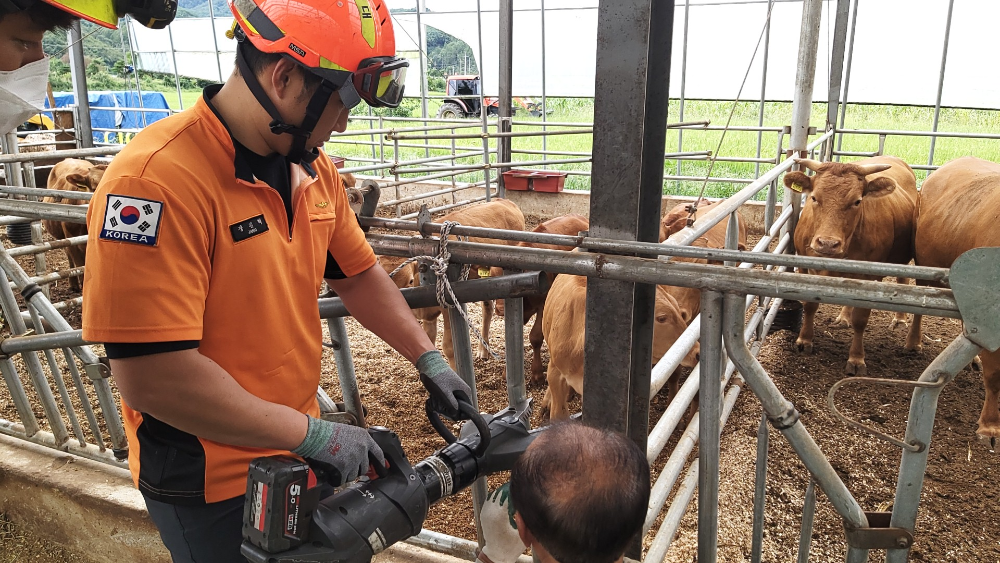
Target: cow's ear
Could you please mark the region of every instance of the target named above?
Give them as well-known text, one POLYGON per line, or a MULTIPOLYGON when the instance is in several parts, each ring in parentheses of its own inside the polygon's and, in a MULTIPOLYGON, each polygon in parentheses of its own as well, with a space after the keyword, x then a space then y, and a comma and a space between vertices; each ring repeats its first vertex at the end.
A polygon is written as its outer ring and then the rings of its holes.
POLYGON ((680 312, 681 317, 685 324, 689 324, 691 321, 691 312, 686 308, 682 308, 681 307, 680 312))
POLYGON ((881 197, 889 194, 893 192, 897 186, 896 182, 892 178, 881 176, 882 177, 877 177, 866 183, 863 195, 866 197, 881 197))
POLYGON ((66 180, 70 185, 87 190, 88 188, 88 179, 87 175, 80 174, 76 173, 66 175, 66 180))
POLYGON ((785 186, 793 191, 801 193, 812 189, 812 179, 808 176, 801 172, 790 172, 785 174, 783 180, 785 186))

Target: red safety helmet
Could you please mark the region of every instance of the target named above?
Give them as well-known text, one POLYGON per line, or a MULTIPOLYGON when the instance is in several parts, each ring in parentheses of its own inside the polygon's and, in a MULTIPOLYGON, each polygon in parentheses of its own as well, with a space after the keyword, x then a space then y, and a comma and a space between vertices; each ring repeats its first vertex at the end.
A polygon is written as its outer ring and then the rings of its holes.
POLYGON ((345 103, 349 103, 349 93, 342 90, 350 82, 360 97, 373 107, 397 107, 402 99, 407 65, 407 59, 396 57, 394 33, 388 8, 382 0, 229 0, 236 22, 246 39, 262 52, 286 55, 330 83, 336 89, 341 90, 345 103))

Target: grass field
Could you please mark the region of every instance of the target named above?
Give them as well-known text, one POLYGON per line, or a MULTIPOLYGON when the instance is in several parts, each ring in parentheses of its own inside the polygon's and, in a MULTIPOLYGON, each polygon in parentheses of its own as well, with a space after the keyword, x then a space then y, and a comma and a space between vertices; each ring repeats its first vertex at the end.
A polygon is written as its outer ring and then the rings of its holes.
MULTIPOLYGON (((932 107, 851 105, 847 108, 846 129, 906 131, 931 131, 934 111, 932 107)), ((1000 111, 942 108, 938 128, 942 132, 973 133, 995 133, 1000 131, 1000 111)), ((337 138, 326 146, 329 153, 350 158, 394 160, 392 142, 381 141, 382 135, 361 135, 337 138)), ((940 138, 936 143, 933 164, 938 165, 961 156, 969 155, 1000 162, 1000 140, 940 138)), ((884 153, 900 157, 912 164, 927 165, 931 141, 929 137, 890 135, 886 137, 884 153)), ((678 136, 683 135, 683 152, 717 151, 721 132, 690 129, 672 129, 667 132, 666 153, 680 150, 678 136)), ((593 122, 593 99, 550 98, 548 121, 582 123, 593 122)), ((732 102, 686 100, 683 121, 710 121, 712 126, 724 126, 733 108, 732 102)), ((717 155, 723 157, 757 157, 758 132, 729 131, 717 155)), ((544 143, 547 151, 589 153, 593 144, 591 134, 549 136, 544 143)), ((451 140, 429 140, 427 144, 443 148, 400 147, 399 161, 451 154, 451 140)), ((719 161, 710 174, 715 178, 755 178, 757 164, 719 161)), ((704 160, 666 160, 664 174, 704 177, 710 165, 704 160)), ((780 127, 791 123, 792 104, 784 102, 765 103, 763 123, 765 127, 780 127)), ((872 152, 878 149, 879 135, 844 136, 842 150, 853 152, 872 152)), ((757 126, 759 103, 740 102, 733 113, 732 126, 757 126)), ((664 181, 664 194, 697 195, 702 181, 664 181)), ((706 194, 712 197, 724 197, 742 189, 742 184, 721 181, 708 183, 706 194)), ((760 135, 761 157, 772 159, 776 156, 778 133, 766 132, 760 135)), ((542 137, 514 138, 512 150, 543 150, 542 137)), ((514 126, 515 131, 540 131, 542 120, 520 112, 514 120, 532 124, 514 126)), ((570 175, 567 179, 567 189, 590 189, 590 176, 570 175)), ((482 151, 480 139, 460 139, 455 142, 458 152, 482 151)), ((354 118, 349 124, 349 131, 362 131, 378 127, 380 122, 354 118)), ((813 125, 822 131, 826 113, 826 104, 813 104, 813 125)), ((420 120, 394 121, 382 121, 385 129, 421 126, 420 120)), ((589 171, 590 163, 548 165, 549 169, 589 171)), ((405 101, 406 109, 394 113, 420 116, 419 100, 405 101)), ((678 100, 670 100, 668 122, 680 121, 678 100)), ((191 107, 201 91, 182 91, 184 107, 191 107)), ((428 100, 428 115, 434 118, 440 105, 440 100, 428 100)), ((459 181, 477 181, 483 178, 482 172, 460 175, 459 181)), ((456 164, 482 164, 481 156, 455 160, 456 164)), ((515 154, 513 160, 542 160, 541 155, 515 154)), ((163 92, 172 107, 178 107, 177 92, 163 92)), ((636 149, 622 147, 623 158, 635 157, 636 149)), ((348 166, 364 166, 366 161, 349 161, 348 166)), ((566 159, 579 157, 553 155, 549 159, 566 159)), ((760 173, 766 172, 772 165, 760 164, 760 173)), ((363 115, 369 114, 362 104, 356 111, 363 115)), ((422 145, 420 139, 400 143, 422 145)), ((927 173, 917 170, 918 183, 927 173)), ((459 132, 476 133, 478 129, 470 128, 459 132)), ((566 128, 550 126, 549 130, 566 128)), ((402 174, 402 178, 418 176, 402 174)), ((496 148, 495 139, 489 145, 496 148)), ((438 164, 450 165, 450 160, 438 164)))

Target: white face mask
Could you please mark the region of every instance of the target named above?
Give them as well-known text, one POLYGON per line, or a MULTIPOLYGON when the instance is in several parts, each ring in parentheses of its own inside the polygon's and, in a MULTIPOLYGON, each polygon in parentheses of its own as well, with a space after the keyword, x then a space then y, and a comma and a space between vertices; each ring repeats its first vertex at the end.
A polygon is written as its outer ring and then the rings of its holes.
POLYGON ((0 72, 0 134, 5 134, 13 130, 34 114, 38 113, 43 104, 47 91, 47 84, 49 69, 49 58, 45 57, 39 60, 12 71, 0 72))

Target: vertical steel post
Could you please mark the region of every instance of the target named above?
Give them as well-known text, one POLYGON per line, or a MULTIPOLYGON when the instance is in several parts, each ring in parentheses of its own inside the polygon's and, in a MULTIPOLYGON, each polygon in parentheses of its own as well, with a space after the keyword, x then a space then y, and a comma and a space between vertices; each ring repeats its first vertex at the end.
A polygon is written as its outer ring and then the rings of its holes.
POLYGON ((523 334, 524 330, 523 315, 523 298, 506 298, 504 302, 504 306, 506 381, 509 406, 513 407, 519 410, 523 407, 526 400, 526 389, 524 371, 524 349, 523 334))
MULTIPOLYGON (((541 94, 542 102, 542 123, 543 121, 542 131, 548 131, 546 126, 548 110, 546 83, 546 46, 545 23, 545 0, 540 0, 541 28, 541 63, 542 69, 541 86, 542 90, 541 94)), ((547 160, 547 135, 542 137, 542 161, 547 160)))
POLYGON ((361 427, 367 427, 359 390, 345 323, 343 317, 327 319, 331 341, 334 347, 334 356, 345 409, 349 413, 355 417, 361 427))
POLYGON ((215 14, 212 0, 207 1, 210 13, 209 15, 214 49, 214 55, 216 59, 220 84, 225 81, 222 71, 221 66, 220 54, 218 45, 217 32, 215 25, 215 14))
MULTIPOLYGON (((135 50, 132 42, 133 34, 129 32, 129 51, 131 55, 131 59, 135 80, 137 97, 140 103, 140 107, 143 107, 142 99, 143 100, 141 84, 138 69, 138 62, 135 55, 135 50)), ((124 19, 126 23, 125 27, 130 30, 132 29, 132 16, 126 15, 124 19)), ((141 112, 141 116, 143 127, 147 127, 146 112, 141 112)))
MULTIPOLYGON (((591 205, 591 236, 656 242, 662 193, 667 100, 674 1, 656 2, 649 0, 605 1, 599 3, 591 205), (640 158, 622 158, 622 151, 642 146, 640 158), (634 103, 621 104, 626 98, 634 103)), ((655 287, 595 278, 588 279, 585 344, 583 411, 588 423, 627 433, 644 451, 647 437, 653 314, 655 287), (608 342, 622 343, 610 348, 608 342)), ((636 538, 625 554, 638 559, 641 549, 641 538, 636 538)))
MULTIPOLYGON (((421 87, 421 118, 428 119, 428 103, 429 87, 428 89, 426 42, 426 29, 423 25, 421 15, 425 9, 424 0, 416 0, 416 21, 418 29, 418 47, 420 59, 421 87)), ((429 149, 425 149, 427 156, 429 156, 429 149)), ((427 123, 425 120, 424 124, 426 127, 427 123)))
POLYGON ((483 171, 485 187, 485 198, 488 203, 491 199, 491 172, 489 167, 490 161, 490 152, 489 139, 487 136, 489 132, 487 121, 487 109, 485 104, 485 100, 482 65, 484 58, 482 31, 482 17, 481 0, 477 0, 476 5, 478 32, 478 48, 479 58, 477 64, 477 70, 480 77, 479 97, 480 99, 480 108, 483 138, 483 161, 486 166, 483 171))
POLYGON ((181 89, 180 87, 175 48, 172 33, 172 28, 168 26, 167 28, 173 66, 173 70, 175 78, 175 83, 178 99, 179 106, 181 110, 185 109, 184 107, 181 89))
MULTIPOLYGON (((469 386, 472 392, 471 400, 474 408, 479 410, 471 341, 469 326, 459 311, 455 308, 447 308, 444 313, 449 315, 456 368, 459 375, 469 386)), ((487 495, 487 483, 485 477, 480 477, 472 486, 473 508, 479 546, 482 547, 484 543, 480 514, 487 495)), ((466 304, 458 304, 464 309, 466 304)))
POLYGON ((720 383, 722 376, 722 310, 723 296, 719 292, 703 290, 701 300, 701 345, 699 415, 700 422, 698 456, 700 468, 698 488, 698 562, 713 563, 717 560, 718 523, 721 394, 720 383))
POLYGON ((798 548, 797 563, 808 563, 815 511, 816 498, 815 483, 811 478, 807 487, 804 501, 802 521, 798 548))
MULTIPOLYGON (((513 26, 513 0, 500 0, 499 9, 499 37, 500 45, 499 68, 499 87, 498 130, 502 133, 510 132, 512 128, 511 120, 512 116, 512 76, 513 26)), ((512 137, 502 137, 497 140, 498 146, 498 161, 503 162, 511 162, 512 137)), ((502 173, 498 176, 498 197, 505 197, 505 182, 502 173)))
MULTIPOLYGON (((892 516, 890 522, 891 527, 903 528, 912 532, 915 526, 918 506, 923 485, 938 399, 944 385, 950 382, 982 349, 962 334, 938 355, 924 371, 918 381, 939 383, 937 387, 915 388, 912 395, 904 442, 920 446, 920 451, 903 450, 901 459, 892 516)), ((909 548, 887 550, 886 563, 906 563, 908 556, 909 548)))
MULTIPOLYGON (((763 57, 762 62, 761 87, 758 117, 758 127, 763 127, 765 111, 767 72, 769 52, 770 30, 770 17, 768 17, 765 24, 763 57)), ((761 158, 762 150, 763 131, 758 131, 757 136, 757 142, 756 157, 761 158)), ((755 178, 759 178, 760 174, 760 163, 755 163, 755 178)), ((767 13, 771 15, 774 0, 768 0, 767 13)))
POLYGON ((766 413, 762 413, 761 421, 757 433, 757 444, 755 474, 754 499, 752 531, 751 563, 761 563, 762 557, 763 532, 765 515, 767 466, 769 443, 769 428, 766 413))
POLYGON ((790 136, 790 150, 797 155, 804 155, 807 147, 813 89, 815 75, 823 0, 804 0, 800 40, 797 58, 797 64, 790 136))
MULTIPOLYGON (((941 105, 950 37, 954 0, 949 1, 945 33, 943 43, 941 61, 934 114, 932 128, 932 132, 937 132, 938 128, 941 105)), ((936 136, 932 136, 931 139, 929 152, 928 165, 933 165, 936 142, 936 136)))
POLYGON ((68 29, 69 50, 71 73, 74 95, 78 108, 78 142, 82 148, 93 148, 93 135, 89 103, 88 89, 86 79, 86 67, 84 59, 81 28, 79 20, 75 20, 68 29))
MULTIPOLYGON (((690 0, 685 0, 685 12, 683 30, 682 66, 681 75, 678 121, 683 122, 684 120, 685 97, 686 91, 686 78, 689 28, 690 0)), ((678 139, 677 152, 683 152, 683 129, 677 129, 678 139)), ((679 177, 682 173, 682 159, 677 159, 676 166, 676 173, 679 177)), ((679 188, 682 181, 678 179, 677 186, 679 188)))
MULTIPOLYGON (((845 124, 849 88, 853 56, 859 0, 854 0, 851 19, 851 34, 847 52, 847 57, 841 108, 840 112, 839 129, 843 129, 845 124)), ((843 138, 843 134, 839 134, 837 144, 837 151, 842 150, 843 138)), ((839 161, 839 154, 836 159, 839 161)))
MULTIPOLYGON (((804 0, 799 48, 797 58, 797 66, 789 144, 787 155, 805 157, 808 140, 812 96, 814 83, 823 0, 804 0)), ((790 190, 784 190, 783 209, 790 205, 794 207, 795 211, 789 221, 787 231, 793 234, 802 198, 797 193, 790 190)))
MULTIPOLYGON (((826 123, 826 131, 835 127, 840 104, 847 36, 848 19, 850 6, 849 0, 837 0, 837 7, 829 82, 828 97, 828 107, 826 123)), ((824 144, 824 161, 832 160, 833 146, 834 145, 832 138, 824 144)))

